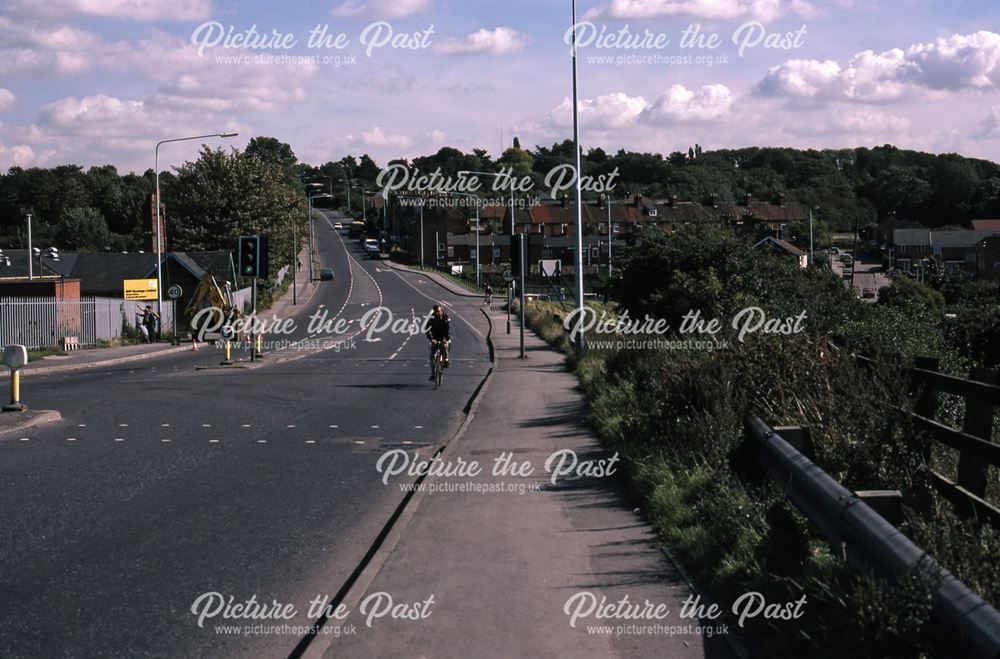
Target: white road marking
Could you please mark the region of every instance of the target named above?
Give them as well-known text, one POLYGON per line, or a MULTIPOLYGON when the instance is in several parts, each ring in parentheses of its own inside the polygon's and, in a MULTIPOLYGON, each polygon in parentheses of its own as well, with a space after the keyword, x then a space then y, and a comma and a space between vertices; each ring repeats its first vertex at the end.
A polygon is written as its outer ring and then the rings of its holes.
POLYGON ((252 427, 252 424, 242 424, 241 427, 246 428, 252 427))
POLYGON ((161 427, 170 427, 170 424, 168 423, 165 423, 161 424, 161 427))
POLYGON ((414 428, 417 429, 423 429, 423 426, 421 425, 415 425, 414 428))
POLYGON ((308 444, 314 444, 317 442, 314 440, 306 440, 305 443, 308 444))
POLYGON ((211 439, 210 438, 209 443, 218 443, 221 441, 217 439, 211 439))
POLYGON ((78 427, 86 427, 86 424, 78 424, 78 427))
POLYGON ((355 440, 354 444, 365 444, 365 441, 361 440, 355 440))
POLYGON ((336 429, 340 427, 337 425, 329 425, 329 428, 336 429))
POLYGON ((201 423, 202 427, 207 428, 211 427, 211 424, 202 424, 201 423))
POLYGON ((165 438, 161 439, 161 442, 166 443, 168 443, 172 441, 172 440, 168 438, 165 438))
POLYGON ((119 427, 128 427, 128 424, 126 423, 123 423, 119 424, 119 427))
POLYGON ((371 425, 370 427, 373 429, 377 429, 380 427, 377 425, 371 425))
POLYGON ((258 441, 257 439, 257 443, 267 443, 267 440, 263 439, 259 439, 258 441))
POLYGON ((114 441, 117 442, 123 442, 126 440, 123 438, 115 438, 114 441))
POLYGON ((26 437, 22 437, 24 438, 20 438, 20 441, 25 442, 30 441, 30 438, 26 437))
POLYGON ((66 441, 71 442, 77 441, 77 438, 73 437, 70 437, 66 439, 66 441))
POLYGON ((290 425, 286 425, 286 428, 292 429, 296 428, 296 425, 292 424, 288 424, 290 425))

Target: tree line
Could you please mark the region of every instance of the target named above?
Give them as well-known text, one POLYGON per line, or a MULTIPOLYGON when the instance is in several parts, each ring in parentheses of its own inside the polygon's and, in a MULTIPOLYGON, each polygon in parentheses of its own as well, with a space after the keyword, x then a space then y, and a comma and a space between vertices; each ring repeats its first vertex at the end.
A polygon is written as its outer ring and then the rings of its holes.
MULTIPOLYGON (((933 226, 965 223, 972 218, 1000 217, 1000 165, 984 160, 903 150, 890 146, 832 150, 802 150, 786 148, 750 148, 707 151, 697 145, 664 155, 620 150, 613 155, 597 147, 582 153, 583 175, 597 176, 619 170, 615 198, 630 198, 633 194, 706 203, 713 197, 720 202, 740 201, 748 194, 760 200, 786 199, 817 207, 817 219, 822 229, 847 230, 868 226, 892 214, 933 226)), ((358 216, 364 192, 376 191, 380 166, 368 155, 348 156, 316 166, 298 161, 290 146, 272 137, 256 137, 243 150, 203 148, 198 159, 160 174, 162 196, 167 212, 171 247, 176 250, 231 249, 236 231, 272 229, 288 233, 305 211, 304 183, 316 183, 315 192, 332 193, 332 199, 316 198, 315 206, 347 208, 350 185, 351 209, 358 216)), ((148 231, 149 196, 155 189, 155 172, 121 174, 112 164, 85 168, 68 164, 47 168, 13 167, 0 176, 0 247, 15 248, 27 246, 26 215, 32 214, 35 245, 78 251, 136 251, 144 248, 148 231)), ((455 177, 460 170, 495 171, 505 167, 535 180, 535 190, 544 190, 543 179, 553 167, 574 163, 572 140, 524 149, 518 139, 497 159, 481 148, 466 152, 449 146, 409 161, 392 161, 429 173, 439 169, 443 175, 455 177)))

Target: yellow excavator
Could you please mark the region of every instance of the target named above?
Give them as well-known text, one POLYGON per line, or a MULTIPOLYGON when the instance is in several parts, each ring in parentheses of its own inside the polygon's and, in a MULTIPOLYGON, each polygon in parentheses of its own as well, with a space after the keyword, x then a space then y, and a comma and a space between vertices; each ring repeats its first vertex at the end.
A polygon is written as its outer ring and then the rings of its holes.
POLYGON ((207 333, 218 333, 223 336, 233 336, 230 328, 233 323, 241 317, 241 311, 235 307, 233 302, 229 282, 225 282, 225 290, 220 288, 211 272, 206 272, 201 278, 189 303, 185 309, 185 316, 192 331, 196 334, 200 334, 199 339, 203 341, 207 333))

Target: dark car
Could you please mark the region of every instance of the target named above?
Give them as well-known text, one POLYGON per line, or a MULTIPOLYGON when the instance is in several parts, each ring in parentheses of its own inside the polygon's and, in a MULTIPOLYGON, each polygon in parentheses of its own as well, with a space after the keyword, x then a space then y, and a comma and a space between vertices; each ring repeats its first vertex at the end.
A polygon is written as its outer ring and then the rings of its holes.
POLYGON ((320 272, 320 280, 333 280, 335 275, 333 268, 322 268, 320 272))

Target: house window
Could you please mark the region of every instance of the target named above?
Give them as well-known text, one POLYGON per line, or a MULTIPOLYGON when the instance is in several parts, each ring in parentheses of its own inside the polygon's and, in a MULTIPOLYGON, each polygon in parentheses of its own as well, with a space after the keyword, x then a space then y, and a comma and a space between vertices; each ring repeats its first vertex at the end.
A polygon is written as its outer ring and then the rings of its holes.
POLYGON ((598 232, 603 233, 604 231, 604 224, 602 223, 601 222, 598 226, 598 232))
POLYGON ((501 257, 501 249, 499 248, 494 248, 493 251, 493 255, 494 259, 497 259, 501 257))
POLYGON ((599 246, 592 246, 591 250, 591 254, 593 258, 599 258, 600 254, 600 250, 599 246))
POLYGON ((470 259, 475 261, 478 257, 478 250, 475 248, 471 248, 470 251, 470 259))
POLYGON ((454 257, 454 246, 448 246, 447 249, 447 255, 450 259, 454 257))
POLYGON ((620 225, 616 223, 612 225, 612 229, 613 233, 618 233, 620 228, 620 225))
POLYGON ((901 253, 908 253, 908 247, 910 246, 903 244, 905 245, 898 245, 898 251, 901 253))
POLYGON ((942 253, 942 248, 938 246, 934 246, 936 247, 933 247, 933 254, 939 257, 942 253))

